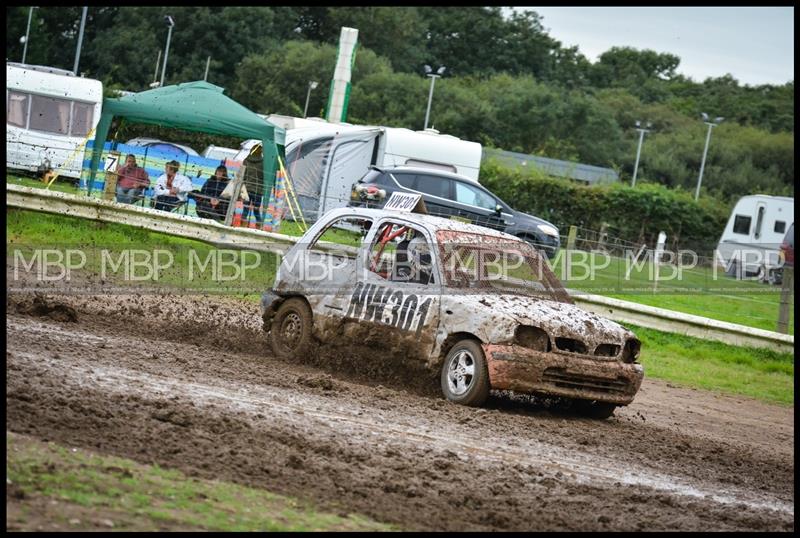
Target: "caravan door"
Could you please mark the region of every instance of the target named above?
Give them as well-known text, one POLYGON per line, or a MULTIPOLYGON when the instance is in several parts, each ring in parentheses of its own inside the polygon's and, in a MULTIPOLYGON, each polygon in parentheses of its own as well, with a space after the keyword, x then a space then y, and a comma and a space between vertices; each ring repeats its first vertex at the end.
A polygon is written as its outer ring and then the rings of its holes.
POLYGON ((379 128, 351 133, 339 133, 334 137, 332 149, 329 155, 328 164, 321 184, 320 195, 319 216, 334 208, 347 206, 351 195, 352 185, 368 171, 373 159, 376 140, 380 133, 379 128))

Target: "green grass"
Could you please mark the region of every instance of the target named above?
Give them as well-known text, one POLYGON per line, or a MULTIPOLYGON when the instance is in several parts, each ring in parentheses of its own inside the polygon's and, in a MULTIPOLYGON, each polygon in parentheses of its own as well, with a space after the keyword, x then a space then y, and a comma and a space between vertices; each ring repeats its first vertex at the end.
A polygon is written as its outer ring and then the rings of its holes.
MULTIPOLYGON (((101 455, 79 449, 71 449, 52 443, 45 443, 7 432, 7 478, 28 497, 42 496, 59 502, 46 504, 50 519, 57 522, 67 512, 71 505, 101 512, 115 522, 115 530, 158 530, 165 526, 169 527, 224 531, 368 531, 395 530, 389 526, 352 513, 345 517, 316 510, 312 505, 292 498, 227 482, 191 478, 176 470, 140 464, 128 459, 101 455)), ((24 522, 16 522, 24 528, 24 522)))
POLYGON ((120 282, 125 279, 124 286, 188 289, 211 293, 243 294, 253 299, 272 286, 279 259, 274 253, 232 249, 223 251, 205 243, 123 225, 16 209, 8 209, 6 229, 7 243, 7 257, 13 260, 18 250, 28 263, 33 259, 34 249, 51 248, 64 252, 68 249, 78 249, 86 254, 86 262, 82 270, 97 274, 105 267, 107 280, 120 282), (142 250, 128 260, 143 261, 148 256, 158 256, 165 268, 156 273, 146 266, 135 267, 126 276, 124 263, 114 270, 113 265, 119 262, 121 253, 133 249, 142 250), (142 279, 134 281, 126 277, 136 277, 142 279), (155 254, 156 249, 163 252, 155 254))
MULTIPOLYGON (((673 269, 665 266, 660 269, 660 277, 656 285, 654 278, 655 274, 651 264, 632 270, 627 280, 625 262, 619 258, 611 258, 607 268, 597 270, 592 278, 585 278, 586 270, 575 266, 568 276, 563 270, 563 257, 559 257, 553 270, 568 288, 652 306, 772 331, 776 331, 780 299, 780 286, 772 286, 751 280, 738 280, 724 275, 722 271, 715 272, 710 268, 698 267, 684 270, 680 276, 667 280, 673 269)), ((605 265, 607 258, 596 256, 597 265, 605 265)), ((790 334, 793 334, 793 309, 790 309, 790 334)))
POLYGON ((665 380, 690 387, 748 396, 769 402, 792 405, 794 401, 794 356, 789 353, 781 353, 770 350, 733 346, 722 343, 633 326, 625 324, 643 341, 640 362, 645 366, 645 376, 665 380))
MULTIPOLYGON (((25 187, 44 188, 48 188, 47 184, 42 181, 31 176, 27 176, 16 174, 7 174, 7 183, 25 187)), ((81 191, 74 185, 73 179, 61 178, 57 178, 48 189, 50 190, 60 192, 65 192, 73 194, 77 194, 81 191)))

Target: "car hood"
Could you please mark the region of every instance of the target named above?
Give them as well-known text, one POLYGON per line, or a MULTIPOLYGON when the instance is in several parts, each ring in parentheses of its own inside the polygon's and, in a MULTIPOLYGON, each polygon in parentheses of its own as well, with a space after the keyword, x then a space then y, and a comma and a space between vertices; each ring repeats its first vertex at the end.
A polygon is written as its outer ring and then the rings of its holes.
POLYGON ((538 327, 546 331, 552 338, 561 337, 571 338, 583 341, 590 347, 605 343, 624 345, 625 340, 636 337, 631 331, 614 322, 582 309, 574 305, 536 297, 505 294, 466 294, 449 298, 470 315, 478 313, 473 319, 480 319, 485 328, 484 334, 495 334, 488 340, 507 339, 509 331, 513 332, 517 325, 526 325, 538 327))

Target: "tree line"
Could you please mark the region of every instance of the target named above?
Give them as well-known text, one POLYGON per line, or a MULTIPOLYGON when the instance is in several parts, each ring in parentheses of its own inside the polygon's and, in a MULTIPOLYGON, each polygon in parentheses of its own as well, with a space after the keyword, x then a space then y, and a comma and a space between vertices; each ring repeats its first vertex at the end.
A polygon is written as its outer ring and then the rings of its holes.
MULTIPOLYGON (((165 84, 202 79, 210 55, 208 81, 226 88, 228 95, 257 112, 302 115, 309 80, 322 83, 311 95, 309 116, 323 115, 341 26, 358 27, 359 37, 348 116, 350 122, 422 129, 429 87, 421 66, 446 66, 446 76, 436 84, 430 120, 437 130, 494 147, 614 168, 626 182, 632 177, 638 139, 635 121, 653 123, 644 141, 637 179, 691 192, 696 184, 707 129, 700 119, 701 111, 727 119, 714 131, 703 178, 703 191, 727 201, 747 193, 793 194, 794 164, 793 130, 794 100, 793 80, 781 85, 743 85, 730 75, 696 81, 676 73, 681 59, 673 54, 614 46, 592 63, 575 47, 567 47, 547 34, 543 19, 534 12, 505 12, 499 7, 89 7, 79 69, 112 89, 145 90, 156 74, 156 60, 166 41, 165 14, 175 19, 165 84)), ((71 69, 74 59, 81 8, 35 8, 26 62, 71 69)), ((7 60, 20 61, 28 15, 27 7, 7 7, 7 60)))

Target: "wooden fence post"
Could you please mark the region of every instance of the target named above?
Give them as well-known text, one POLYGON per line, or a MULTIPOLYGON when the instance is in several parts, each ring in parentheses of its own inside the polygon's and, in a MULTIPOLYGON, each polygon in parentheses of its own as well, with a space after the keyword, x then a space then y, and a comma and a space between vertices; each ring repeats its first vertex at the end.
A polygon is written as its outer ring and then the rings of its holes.
POLYGON ((785 267, 783 269, 783 275, 779 311, 778 324, 777 331, 784 334, 788 334, 789 318, 790 310, 793 297, 794 288, 793 275, 793 267, 785 267))

